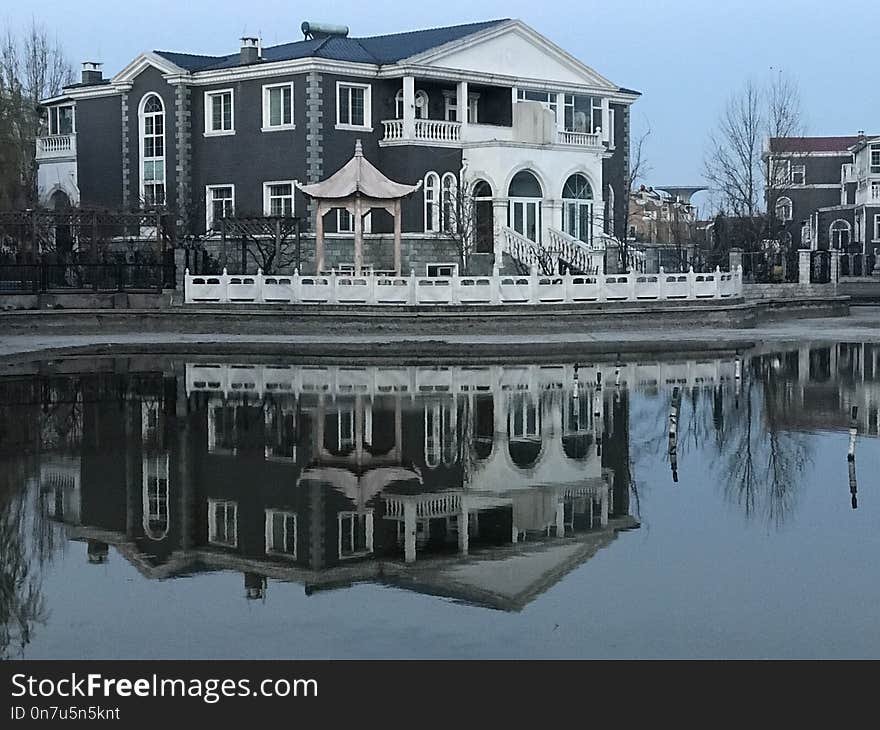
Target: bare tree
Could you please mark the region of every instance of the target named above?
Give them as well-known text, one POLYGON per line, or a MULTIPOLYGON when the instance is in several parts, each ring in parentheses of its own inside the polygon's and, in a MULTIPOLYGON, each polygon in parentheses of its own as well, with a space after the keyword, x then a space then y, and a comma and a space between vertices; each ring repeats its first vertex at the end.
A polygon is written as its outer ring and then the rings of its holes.
POLYGON ((41 131, 42 119, 40 101, 59 94, 62 88, 73 80, 72 68, 58 40, 51 38, 43 25, 34 21, 21 38, 17 37, 11 27, 7 27, 0 43, 0 163, 0 206, 32 206, 36 200, 36 165, 34 157, 35 142, 41 131))
MULTIPOLYGON (((729 98, 714 129, 710 132, 704 162, 704 175, 710 186, 720 212, 737 220, 738 243, 750 251, 759 251, 766 240, 781 237, 791 225, 790 216, 777 216, 777 201, 794 181, 792 160, 794 153, 787 151, 777 154, 767 148, 768 139, 800 136, 803 129, 799 89, 794 80, 780 72, 764 86, 751 79, 729 98)), ((718 241, 718 245, 729 247, 729 242, 718 241)))

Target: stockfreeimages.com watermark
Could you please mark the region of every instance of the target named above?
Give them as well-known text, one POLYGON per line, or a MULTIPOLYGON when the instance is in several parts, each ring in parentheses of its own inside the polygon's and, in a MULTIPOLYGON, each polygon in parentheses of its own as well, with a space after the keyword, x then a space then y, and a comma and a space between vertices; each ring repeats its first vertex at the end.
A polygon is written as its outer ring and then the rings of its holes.
POLYGON ((222 698, 318 697, 318 684, 316 679, 302 679, 271 678, 253 681, 247 678, 236 679, 200 678, 185 679, 161 677, 155 674, 134 679, 106 677, 99 673, 79 674, 75 672, 59 679, 41 678, 22 673, 16 674, 11 677, 13 698, 39 698, 48 699, 89 698, 98 697, 110 700, 135 697, 144 698, 198 698, 209 704, 219 702, 222 698))

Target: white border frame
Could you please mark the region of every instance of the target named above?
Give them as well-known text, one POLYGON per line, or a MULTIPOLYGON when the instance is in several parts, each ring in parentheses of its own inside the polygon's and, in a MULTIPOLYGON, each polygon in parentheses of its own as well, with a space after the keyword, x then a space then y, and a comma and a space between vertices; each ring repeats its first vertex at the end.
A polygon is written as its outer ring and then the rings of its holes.
POLYGON ((205 137, 222 136, 230 136, 235 134, 235 94, 233 88, 225 88, 210 90, 204 92, 204 106, 203 110, 204 122, 204 131, 203 133, 205 137), (210 122, 211 118, 210 109, 210 97, 226 93, 230 94, 231 102, 231 129, 227 130, 214 130, 210 129, 210 122))
POLYGON ((291 217, 295 214, 296 180, 279 180, 277 181, 265 181, 262 183, 263 187, 263 216, 271 216, 270 207, 270 203, 269 186, 274 185, 291 185, 291 217))
POLYGON ((212 229, 213 220, 212 216, 213 206, 213 198, 209 197, 212 190, 220 188, 231 188, 232 192, 232 201, 233 215, 236 204, 235 183, 219 183, 205 186, 205 212, 206 232, 212 229))
POLYGON ((372 132, 372 85, 368 84, 346 81, 336 81, 336 88, 335 102, 336 108, 336 123, 335 128, 338 130, 348 130, 372 132), (342 87, 351 88, 359 88, 364 89, 364 125, 360 126, 340 121, 340 106, 339 99, 340 91, 342 87))
POLYGON ((294 115, 295 111, 295 106, 294 93, 295 95, 294 83, 292 82, 286 82, 262 85, 262 115, 261 132, 271 132, 289 130, 295 129, 294 115), (269 90, 277 88, 283 88, 290 87, 290 124, 272 125, 269 124, 269 90))

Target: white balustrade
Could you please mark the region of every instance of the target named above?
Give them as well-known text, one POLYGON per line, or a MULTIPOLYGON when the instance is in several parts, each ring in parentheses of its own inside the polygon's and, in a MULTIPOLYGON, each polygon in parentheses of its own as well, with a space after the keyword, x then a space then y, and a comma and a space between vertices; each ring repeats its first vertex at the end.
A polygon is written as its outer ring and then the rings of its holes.
MULTIPOLYGON (((461 138, 461 124, 458 122, 428 119, 416 119, 415 123, 413 140, 429 142, 459 142, 461 138)), ((384 135, 383 141, 405 140, 403 123, 401 119, 383 120, 384 135)))
POLYGON ((601 145, 601 138, 599 134, 569 131, 558 131, 558 143, 563 144, 591 147, 597 147, 601 145))
POLYGON ((374 305, 471 306, 640 301, 724 299, 742 297, 742 271, 724 272, 717 269, 709 272, 657 273, 544 275, 537 272, 521 275, 418 277, 413 274, 407 277, 345 274, 313 275, 265 275, 261 273, 242 275, 191 275, 187 269, 185 276, 185 302, 189 303, 374 305))
POLYGON ((37 138, 36 143, 36 158, 39 160, 57 157, 71 157, 76 156, 76 145, 75 134, 60 134, 41 137, 37 138))

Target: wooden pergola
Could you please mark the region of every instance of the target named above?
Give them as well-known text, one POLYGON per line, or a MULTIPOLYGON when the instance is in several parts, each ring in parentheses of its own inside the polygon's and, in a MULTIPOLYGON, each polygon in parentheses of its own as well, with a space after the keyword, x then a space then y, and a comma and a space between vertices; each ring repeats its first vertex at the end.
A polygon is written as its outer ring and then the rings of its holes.
POLYGON ((301 191, 316 201, 316 273, 321 273, 324 268, 324 214, 335 208, 344 208, 352 215, 354 223, 354 264, 355 274, 361 274, 363 266, 363 216, 373 208, 385 209, 394 218, 394 268, 397 275, 401 275, 401 199, 421 188, 421 182, 411 185, 396 182, 389 179, 363 156, 361 141, 357 139, 353 158, 326 180, 308 185, 296 184, 301 191))

